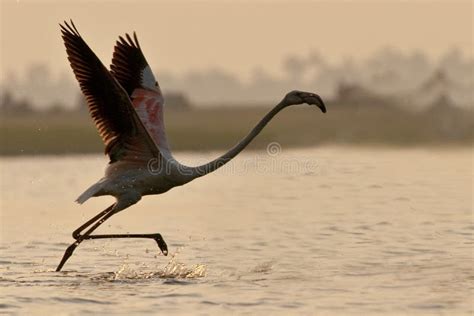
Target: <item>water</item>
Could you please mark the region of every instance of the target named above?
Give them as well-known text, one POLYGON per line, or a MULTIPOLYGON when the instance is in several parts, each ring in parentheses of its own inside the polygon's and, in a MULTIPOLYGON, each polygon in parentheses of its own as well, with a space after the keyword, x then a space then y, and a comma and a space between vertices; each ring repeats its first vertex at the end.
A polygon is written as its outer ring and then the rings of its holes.
MULTIPOLYGON (((63 315, 88 313, 149 314, 294 314, 345 315, 349 314, 438 315, 467 315, 473 312, 472 302, 474 275, 472 265, 474 224, 472 220, 472 152, 468 149, 372 149, 323 147, 314 149, 244 153, 228 166, 213 174, 159 196, 146 197, 137 205, 113 217, 100 228, 100 232, 161 232, 168 244, 171 254, 165 258, 150 240, 97 240, 82 242, 61 273, 53 272, 65 249, 72 240, 71 231, 114 201, 110 197, 94 198, 81 206, 72 202, 79 194, 102 175, 106 159, 101 156, 80 156, 1 159, 0 312, 36 315, 55 314, 63 315)), ((201 163, 214 155, 178 154, 177 158, 189 163, 201 163)))

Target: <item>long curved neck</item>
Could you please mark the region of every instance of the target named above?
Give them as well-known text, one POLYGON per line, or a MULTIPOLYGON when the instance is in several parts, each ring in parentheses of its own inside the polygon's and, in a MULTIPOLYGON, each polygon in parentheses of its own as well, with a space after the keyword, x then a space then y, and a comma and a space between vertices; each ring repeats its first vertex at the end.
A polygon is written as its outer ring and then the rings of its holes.
POLYGON ((196 167, 190 167, 191 180, 205 175, 212 172, 221 167, 227 163, 231 160, 250 144, 253 139, 259 134, 271 119, 287 105, 281 102, 277 105, 261 119, 259 123, 251 130, 249 134, 227 152, 221 156, 214 160, 206 164, 196 167))

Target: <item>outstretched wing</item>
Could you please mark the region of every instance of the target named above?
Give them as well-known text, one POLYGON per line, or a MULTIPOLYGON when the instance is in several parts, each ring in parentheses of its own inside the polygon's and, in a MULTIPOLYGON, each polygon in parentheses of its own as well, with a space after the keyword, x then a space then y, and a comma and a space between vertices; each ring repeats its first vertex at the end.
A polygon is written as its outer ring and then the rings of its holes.
POLYGON ((144 56, 139 44, 136 34, 134 32, 133 39, 127 33, 124 38, 120 36, 115 46, 113 56, 111 67, 111 73, 126 90, 138 115, 159 149, 163 152, 169 152, 169 148, 165 132, 163 112, 164 99, 158 83, 155 78, 144 56))
POLYGON ((137 160, 153 157, 159 157, 160 153, 156 146, 137 115, 126 92, 100 61, 82 38, 71 20, 71 26, 66 21, 61 27, 62 36, 71 66, 82 91, 86 98, 90 113, 94 122, 105 145, 105 153, 109 155, 111 162, 124 159, 137 160))
POLYGON ((130 97, 136 88, 143 88, 147 87, 151 89, 157 86, 157 83, 143 54, 140 47, 135 32, 133 39, 127 34, 125 35, 126 39, 120 36, 115 45, 111 67, 111 72, 124 88, 127 92, 130 97))

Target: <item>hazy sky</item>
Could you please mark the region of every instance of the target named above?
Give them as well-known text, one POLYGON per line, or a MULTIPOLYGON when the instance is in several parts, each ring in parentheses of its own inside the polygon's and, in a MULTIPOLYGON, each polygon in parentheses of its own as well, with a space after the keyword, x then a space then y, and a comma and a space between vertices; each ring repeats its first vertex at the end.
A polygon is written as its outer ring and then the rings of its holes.
POLYGON ((473 1, 252 1, 77 1, 51 1, 1 0, 1 59, 0 80, 4 79, 9 71, 22 73, 32 63, 47 63, 55 74, 65 72, 70 73, 59 31, 58 22, 72 18, 84 38, 108 67, 114 43, 118 35, 135 30, 149 62, 154 69, 170 71, 179 74, 192 70, 199 70, 210 67, 220 67, 245 78, 253 68, 260 67, 272 73, 279 73, 282 59, 289 54, 305 54, 312 50, 319 50, 329 61, 336 62, 347 56, 363 59, 382 47, 393 46, 406 52, 423 51, 431 58, 437 58, 453 46, 457 46, 466 54, 472 55, 473 1))

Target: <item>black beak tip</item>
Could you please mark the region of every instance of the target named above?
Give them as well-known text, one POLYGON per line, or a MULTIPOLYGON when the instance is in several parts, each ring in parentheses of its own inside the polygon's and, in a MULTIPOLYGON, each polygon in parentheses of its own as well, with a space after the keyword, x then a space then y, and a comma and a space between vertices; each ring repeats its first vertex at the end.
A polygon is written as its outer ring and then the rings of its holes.
POLYGON ((320 97, 319 100, 320 101, 318 105, 317 105, 321 110, 324 113, 328 112, 327 111, 326 107, 324 103, 320 97))
POLYGON ((321 97, 319 96, 317 96, 317 100, 319 101, 317 105, 323 113, 326 113, 327 112, 326 107, 321 97))

